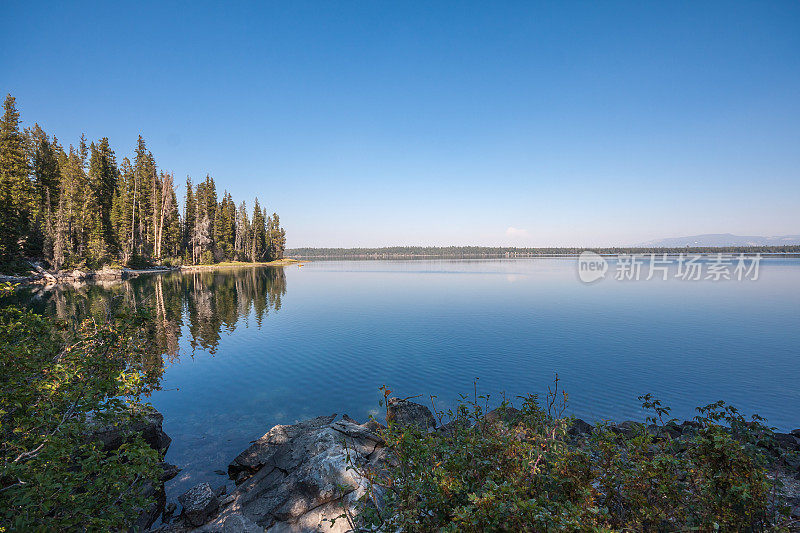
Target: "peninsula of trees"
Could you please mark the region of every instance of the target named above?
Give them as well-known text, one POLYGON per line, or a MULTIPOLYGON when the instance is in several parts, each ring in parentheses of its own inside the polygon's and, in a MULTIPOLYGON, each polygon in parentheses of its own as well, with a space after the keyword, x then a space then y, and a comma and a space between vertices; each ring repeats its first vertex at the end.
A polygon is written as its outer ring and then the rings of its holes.
POLYGON ((88 143, 83 135, 77 146, 62 147, 55 136, 50 136, 37 125, 21 130, 14 96, 7 95, 0 125, 0 268, 7 270, 23 263, 26 258, 46 260, 53 269, 84 267, 92 269, 111 264, 133 266, 160 264, 210 264, 223 261, 270 261, 283 258, 286 234, 276 213, 269 216, 256 197, 251 216, 244 201, 237 206, 226 190, 219 199, 214 179, 209 176, 195 186, 186 178, 185 202, 182 213, 178 205, 174 175, 158 168, 154 157, 140 134, 132 160, 125 156, 119 165, 107 137, 88 143))

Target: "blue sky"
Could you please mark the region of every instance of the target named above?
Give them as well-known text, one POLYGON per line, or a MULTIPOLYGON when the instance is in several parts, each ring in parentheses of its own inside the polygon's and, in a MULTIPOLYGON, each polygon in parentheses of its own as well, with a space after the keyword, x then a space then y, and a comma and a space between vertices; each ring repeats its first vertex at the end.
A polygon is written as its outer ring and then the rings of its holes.
POLYGON ((38 123, 66 144, 76 142, 83 131, 91 139, 108 136, 119 158, 130 155, 140 132, 162 168, 175 173, 177 181, 213 175, 218 185, 252 206, 253 196, 281 215, 290 247, 471 244, 532 246, 629 244, 661 237, 706 233, 800 234, 800 2, 491 2, 77 3, 39 3, 6 1, 0 44, 0 90, 16 95, 24 124, 38 123))

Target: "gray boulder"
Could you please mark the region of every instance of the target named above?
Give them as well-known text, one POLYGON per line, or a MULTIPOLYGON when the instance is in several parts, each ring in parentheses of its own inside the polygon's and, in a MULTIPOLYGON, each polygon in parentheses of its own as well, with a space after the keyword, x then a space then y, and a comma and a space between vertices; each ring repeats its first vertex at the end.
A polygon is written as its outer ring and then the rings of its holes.
POLYGON ((404 399, 394 398, 388 399, 387 422, 394 422, 397 426, 415 427, 423 431, 435 430, 436 426, 436 420, 430 410, 424 406, 404 399))
MULTIPOLYGON (((301 422, 293 425, 278 425, 254 442, 229 465, 228 473, 237 483, 237 489, 222 501, 218 515, 197 530, 203 532, 232 531, 309 532, 319 531, 341 533, 350 530, 351 526, 341 515, 357 513, 356 501, 367 492, 368 482, 364 475, 367 469, 383 468, 385 458, 384 442, 374 430, 374 425, 360 425, 349 419, 335 420, 335 414, 301 422)), ((380 495, 372 494, 374 504, 380 502, 380 495)))
POLYGON ((141 435, 147 444, 152 448, 158 451, 163 457, 171 443, 171 438, 162 430, 163 415, 153 408, 147 408, 140 416, 133 420, 118 421, 102 419, 93 414, 89 415, 87 419, 88 430, 87 439, 101 442, 104 450, 108 451, 117 449, 135 435, 141 435))
POLYGON ((592 425, 579 418, 575 418, 568 429, 568 434, 571 436, 576 437, 584 435, 589 435, 593 432, 594 428, 592 425))
POLYGON ((775 433, 774 437, 779 446, 780 447, 786 450, 793 451, 800 451, 800 438, 791 433, 787 434, 781 433, 775 433))
POLYGON ((194 526, 200 526, 204 524, 212 514, 216 512, 219 505, 219 499, 206 481, 197 485, 178 497, 178 500, 184 508, 182 514, 188 523, 194 526))

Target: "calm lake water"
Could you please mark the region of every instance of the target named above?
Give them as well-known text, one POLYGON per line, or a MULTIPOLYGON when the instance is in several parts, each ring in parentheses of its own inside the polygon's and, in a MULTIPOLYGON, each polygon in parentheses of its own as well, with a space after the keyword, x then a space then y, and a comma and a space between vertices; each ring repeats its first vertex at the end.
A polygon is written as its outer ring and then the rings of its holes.
POLYGON ((493 399, 546 391, 557 371, 569 396, 569 412, 585 419, 644 420, 636 397, 649 391, 672 407, 676 418, 691 418, 694 407, 722 399, 749 413, 758 412, 783 431, 800 426, 800 259, 763 259, 757 281, 686 281, 677 279, 642 281, 616 281, 613 260, 606 279, 588 285, 578 280, 576 258, 543 259, 371 261, 324 261, 283 268, 254 268, 186 274, 147 275, 122 283, 43 291, 29 300, 35 308, 61 316, 81 316, 101 310, 108 304, 151 307, 158 312, 152 340, 165 354, 162 387, 150 400, 165 416, 164 429, 174 439, 166 459, 185 470, 166 486, 170 500, 197 482, 224 483, 228 477, 217 474, 248 444, 274 426, 325 414, 344 413, 362 421, 379 412, 379 387, 385 383, 397 397, 438 395, 438 407, 453 407, 460 393, 471 394, 477 377, 479 394, 491 394, 493 399))

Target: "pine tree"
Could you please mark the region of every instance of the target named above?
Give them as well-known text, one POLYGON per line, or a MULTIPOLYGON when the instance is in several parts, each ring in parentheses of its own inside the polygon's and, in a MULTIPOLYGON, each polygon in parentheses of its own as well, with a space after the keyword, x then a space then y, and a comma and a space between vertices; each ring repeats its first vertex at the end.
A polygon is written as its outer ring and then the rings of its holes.
POLYGON ((236 208, 231 196, 226 190, 222 200, 217 207, 214 229, 214 237, 217 248, 224 259, 232 259, 234 254, 234 245, 236 218, 236 208))
POLYGON ((93 141, 90 146, 90 159, 88 176, 89 186, 85 196, 86 235, 87 257, 94 267, 103 263, 107 255, 107 249, 104 237, 105 229, 103 223, 102 205, 100 200, 102 175, 102 161, 97 147, 93 141))
POLYGON ((97 184, 97 199, 99 203, 103 225, 103 237, 107 246, 111 249, 117 249, 117 244, 111 222, 111 213, 115 191, 117 190, 119 178, 119 171, 117 167, 115 153, 110 147, 108 138, 103 136, 98 143, 97 148, 100 161, 100 175, 97 184))
MULTIPOLYGON (((183 246, 186 251, 184 255, 188 258, 190 257, 196 217, 196 202, 191 180, 187 175, 186 184, 186 193, 183 224, 183 246)), ((186 262, 195 262, 192 256, 190 261, 186 262)))
POLYGON ((128 264, 132 258, 135 250, 135 240, 136 234, 135 227, 136 213, 134 199, 135 176, 129 158, 123 158, 116 192, 114 196, 112 210, 112 223, 119 256, 122 264, 128 264))
POLYGON ((66 255, 68 254, 68 233, 66 221, 66 200, 67 196, 63 190, 59 197, 59 201, 54 228, 53 256, 52 263, 53 268, 58 271, 64 263, 66 255))
POLYGON ((59 148, 55 138, 51 141, 46 133, 41 129, 39 125, 35 124, 33 129, 28 132, 31 156, 31 167, 34 183, 37 216, 33 217, 39 222, 36 227, 31 228, 35 241, 41 243, 41 249, 36 248, 31 254, 35 255, 43 255, 47 260, 52 260, 52 256, 54 237, 54 214, 57 209, 60 195, 60 174, 58 164, 58 152, 59 148))
POLYGON ((114 153, 110 148, 107 138, 103 138, 96 144, 91 142, 90 149, 90 157, 88 177, 88 189, 85 194, 87 237, 87 248, 88 258, 96 267, 105 263, 110 251, 116 250, 116 241, 111 221, 112 207, 118 180, 118 172, 114 153))
POLYGON ((171 199, 165 214, 165 226, 163 232, 163 248, 170 257, 177 258, 181 257, 182 245, 182 224, 180 217, 176 193, 173 187, 169 192, 171 199))
POLYGON ((33 188, 28 176, 29 170, 24 139, 19 129, 19 114, 16 108, 15 98, 8 94, 4 102, 4 112, 0 124, 0 206, 0 261, 12 261, 21 257, 27 248, 26 241, 29 236, 31 215, 33 210, 33 188))
POLYGON ((160 188, 157 192, 157 197, 159 203, 154 210, 155 222, 155 251, 154 255, 156 259, 161 260, 163 256, 164 232, 165 228, 169 228, 174 209, 176 209, 175 197, 173 185, 173 177, 171 174, 162 172, 158 180, 160 188))
POLYGON ((261 261, 266 251, 266 242, 265 219, 264 213, 261 208, 257 197, 255 200, 254 209, 251 226, 250 260, 254 262, 261 261))
POLYGON ((234 244, 235 256, 236 260, 244 260, 246 257, 246 253, 248 240, 249 224, 246 207, 246 203, 242 201, 237 212, 236 221, 235 240, 234 244))
POLYGON ((31 132, 32 155, 31 164, 35 189, 40 205, 46 208, 48 192, 50 197, 49 207, 54 213, 58 206, 60 186, 60 176, 57 157, 58 145, 55 138, 51 141, 48 136, 37 123, 31 132))
POLYGON ((61 175, 62 186, 60 194, 65 196, 65 204, 64 221, 67 233, 65 245, 65 250, 69 250, 65 258, 69 258, 73 253, 79 258, 84 258, 85 238, 85 214, 88 189, 86 185, 86 178, 80 153, 70 146, 68 154, 62 152, 59 157, 59 167, 61 175))
POLYGON ((279 216, 274 212, 267 225, 268 227, 267 231, 268 249, 267 256, 270 261, 278 260, 283 258, 285 247, 285 232, 280 226, 279 216))
POLYGON ((156 172, 154 159, 147 149, 143 137, 139 135, 133 163, 134 183, 134 189, 132 210, 136 243, 135 249, 138 256, 146 260, 152 255, 154 236, 154 203, 158 201, 154 192, 156 185, 156 172))

